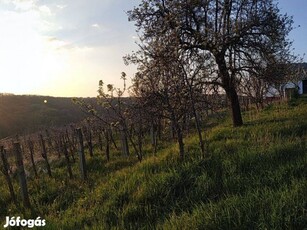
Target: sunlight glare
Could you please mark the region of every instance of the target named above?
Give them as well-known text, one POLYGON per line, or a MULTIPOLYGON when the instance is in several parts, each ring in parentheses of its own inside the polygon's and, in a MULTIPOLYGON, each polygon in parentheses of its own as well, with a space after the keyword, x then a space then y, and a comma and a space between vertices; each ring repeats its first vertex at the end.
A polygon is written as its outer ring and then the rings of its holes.
POLYGON ((48 89, 48 85, 51 80, 51 76, 60 71, 65 66, 65 56, 61 55, 57 50, 57 44, 54 44, 54 41, 47 37, 41 36, 37 30, 39 18, 38 14, 34 11, 21 13, 5 12, 0 16, 4 19, 0 21, 0 78, 1 82, 0 87, 0 92, 7 92, 19 94, 34 92, 38 87, 48 89))

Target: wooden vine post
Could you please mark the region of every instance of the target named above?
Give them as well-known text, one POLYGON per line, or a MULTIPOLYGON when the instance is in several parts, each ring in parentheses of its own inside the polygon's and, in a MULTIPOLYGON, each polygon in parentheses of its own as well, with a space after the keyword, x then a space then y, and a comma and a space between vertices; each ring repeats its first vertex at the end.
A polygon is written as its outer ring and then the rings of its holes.
POLYGON ((157 125, 153 123, 153 120, 152 123, 150 127, 150 136, 151 142, 153 153, 154 156, 157 152, 157 138, 158 134, 157 129, 157 125))
POLYGON ((112 132, 108 130, 110 129, 106 129, 105 132, 106 148, 106 158, 109 163, 110 157, 110 132, 112 132))
POLYGON ((40 133, 40 140, 42 151, 42 156, 44 159, 46 164, 47 170, 49 177, 53 177, 52 176, 50 165, 48 160, 46 146, 45 147, 45 142, 42 135, 40 133))
POLYGON ((99 133, 98 131, 98 136, 99 148, 101 152, 103 149, 102 133, 102 131, 101 131, 99 133))
POLYGON ((38 175, 35 163, 34 156, 34 146, 33 141, 29 140, 28 141, 28 146, 30 153, 30 158, 33 170, 36 177, 38 178, 38 175))
POLYGON ((120 131, 121 137, 121 144, 122 152, 123 156, 128 157, 130 154, 128 142, 126 130, 123 127, 120 131))
POLYGON ((17 142, 15 142, 14 145, 14 151, 16 160, 17 172, 18 177, 21 190, 21 194, 23 202, 23 204, 25 208, 29 208, 31 207, 30 202, 28 191, 27 183, 26 178, 25 170, 24 169, 23 158, 22 156, 20 144, 17 142))
POLYGON ((16 196, 14 190, 11 180, 11 179, 9 175, 9 165, 6 156, 6 152, 3 146, 1 146, 0 149, 1 158, 3 163, 3 166, 2 171, 4 175, 7 182, 11 198, 12 201, 16 204, 17 204, 16 196))
POLYGON ((75 163, 76 159, 75 161, 75 157, 74 155, 76 151, 77 153, 76 147, 75 149, 74 137, 71 138, 69 134, 67 129, 66 128, 65 134, 68 146, 69 151, 72 158, 72 162, 75 163))
POLYGON ((70 179, 74 178, 73 177, 71 166, 70 158, 69 157, 69 153, 68 153, 66 141, 64 135, 62 139, 62 144, 61 144, 64 154, 66 161, 68 173, 70 179))
POLYGON ((78 128, 77 131, 77 133, 79 141, 79 152, 80 168, 81 177, 83 180, 87 180, 87 172, 85 156, 84 152, 84 148, 83 137, 81 128, 78 128))
POLYGON ((92 136, 90 124, 89 123, 87 127, 84 127, 84 133, 85 137, 88 147, 90 156, 93 157, 93 149, 92 136))
POLYGON ((88 134, 88 143, 90 156, 93 157, 93 150, 92 135, 91 130, 89 127, 88 134))

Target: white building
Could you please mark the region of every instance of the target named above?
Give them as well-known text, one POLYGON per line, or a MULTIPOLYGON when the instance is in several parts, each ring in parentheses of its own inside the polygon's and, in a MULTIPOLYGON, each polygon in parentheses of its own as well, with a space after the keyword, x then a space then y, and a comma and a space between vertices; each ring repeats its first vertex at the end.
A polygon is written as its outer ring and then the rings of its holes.
POLYGON ((307 63, 298 63, 293 65, 295 65, 295 68, 299 69, 299 72, 303 75, 296 78, 301 80, 299 80, 291 82, 289 82, 280 86, 279 90, 273 87, 270 87, 267 94, 267 97, 281 96, 280 93, 282 93, 284 97, 291 95, 296 89, 299 95, 306 94, 307 94, 307 63))
POLYGON ((303 81, 299 81, 297 84, 291 83, 287 83, 284 88, 285 90, 288 89, 293 89, 297 88, 298 92, 300 95, 303 94, 307 94, 307 80, 301 80, 303 81))

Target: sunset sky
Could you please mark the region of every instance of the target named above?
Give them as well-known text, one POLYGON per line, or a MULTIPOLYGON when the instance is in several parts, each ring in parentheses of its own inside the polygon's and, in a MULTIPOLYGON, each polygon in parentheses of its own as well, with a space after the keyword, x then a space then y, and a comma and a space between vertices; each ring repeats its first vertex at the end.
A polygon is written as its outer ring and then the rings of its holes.
MULTIPOLYGON (((101 78, 105 83, 111 83, 118 87, 123 86, 119 76, 123 71, 127 73, 128 77, 132 77, 136 68, 132 66, 125 66, 122 59, 123 56, 137 49, 135 42, 137 36, 133 23, 128 21, 125 11, 129 10, 138 5, 141 0, 0 0, 0 92, 57 96, 80 96, 85 97, 97 95, 98 82, 101 78)), ((296 29, 291 33, 290 39, 294 40, 295 53, 302 55, 307 52, 307 0, 280 0, 279 4, 283 13, 287 12, 294 17, 296 29)))

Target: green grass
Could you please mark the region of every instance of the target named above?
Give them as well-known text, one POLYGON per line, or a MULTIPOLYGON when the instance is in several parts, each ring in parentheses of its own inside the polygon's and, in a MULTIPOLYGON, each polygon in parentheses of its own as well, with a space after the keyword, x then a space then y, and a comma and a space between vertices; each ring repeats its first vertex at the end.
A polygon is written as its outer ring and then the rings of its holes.
MULTIPOLYGON (((138 163, 136 158, 114 158, 108 163, 97 149, 94 158, 88 158, 89 179, 86 183, 78 179, 78 164, 73 164, 74 180, 67 180, 65 164, 57 163, 57 167, 53 167, 54 179, 43 176, 39 179, 29 179, 29 187, 33 207, 32 211, 25 211, 8 203, 9 195, 5 186, 0 186, 0 218, 4 220, 5 215, 15 216, 19 214, 26 217, 42 216, 47 222, 47 229, 305 229, 307 224, 307 103, 304 98, 291 103, 271 106, 252 116, 247 111, 244 115, 245 126, 233 129, 227 120, 221 124, 210 129, 206 134, 207 154, 204 160, 199 154, 197 135, 185 139, 187 157, 184 162, 179 160, 177 145, 172 143, 158 152, 157 156, 147 157, 142 163, 138 163)), ((1 183, 5 185, 1 175, 1 183)))

